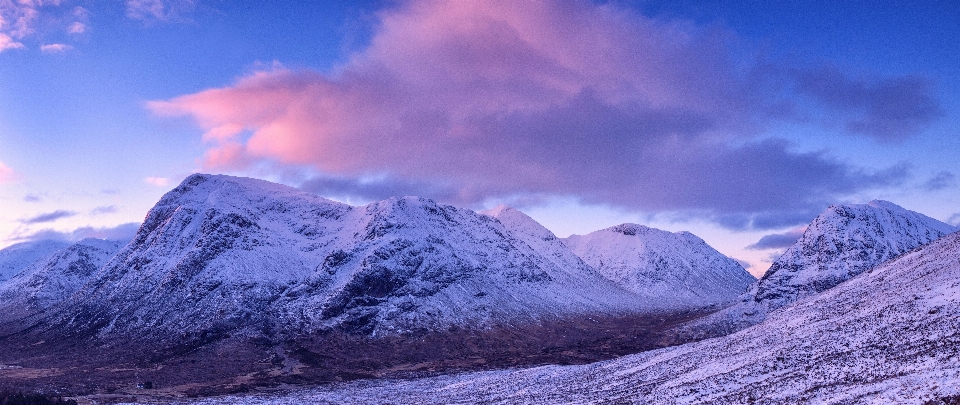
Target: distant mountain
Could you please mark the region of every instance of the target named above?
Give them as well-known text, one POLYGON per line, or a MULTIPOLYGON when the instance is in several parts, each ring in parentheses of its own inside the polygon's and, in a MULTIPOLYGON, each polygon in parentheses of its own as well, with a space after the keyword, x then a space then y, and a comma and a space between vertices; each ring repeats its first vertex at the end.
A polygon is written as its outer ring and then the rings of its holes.
MULTIPOLYGON (((497 219, 512 235, 527 245, 561 269, 566 269, 569 276, 573 278, 571 282, 581 288, 595 289, 605 294, 623 295, 624 288, 609 280, 580 258, 563 243, 562 239, 556 237, 553 233, 529 216, 518 210, 504 205, 500 205, 492 209, 480 212, 480 213, 497 219)), ((632 298, 640 303, 639 296, 632 298)), ((663 305, 659 302, 658 307, 663 305)))
POLYGON ((726 303, 734 300, 746 290, 756 279, 744 270, 740 264, 718 252, 692 233, 686 232, 673 233, 635 224, 623 224, 584 235, 574 235, 562 240, 572 251, 608 279, 648 300, 671 304, 677 307, 694 308, 726 303))
POLYGON ((0 284, 12 277, 34 262, 70 245, 66 242, 51 240, 39 240, 41 241, 22 242, 0 250, 0 284))
MULTIPOLYGON (((732 335, 623 357, 609 361, 577 366, 553 366, 459 374, 412 380, 388 380, 343 384, 293 392, 280 396, 215 398, 218 404, 268 403, 281 404, 310 403, 374 403, 385 397, 396 403, 551 403, 766 404, 825 403, 859 404, 890 403, 932 404, 955 403, 960 397, 960 334, 960 233, 954 233, 900 256, 821 293, 806 298, 771 314, 765 322, 732 335)), ((882 202, 863 206, 831 207, 810 235, 818 236, 828 223, 852 229, 856 218, 875 224, 884 217, 884 235, 891 235, 890 224, 918 224, 918 218, 882 202)))
MULTIPOLYGON (((88 238, 59 250, 23 268, 21 272, 0 285, 0 320, 5 320, 35 312, 49 307, 65 299, 74 293, 92 277, 97 270, 123 246, 124 242, 88 238)), ((49 246, 59 246, 59 243, 54 243, 49 246)))
POLYGON ((880 264, 918 247, 929 243, 957 230, 957 228, 886 201, 875 200, 867 204, 831 206, 811 222, 800 239, 784 253, 748 291, 736 305, 697 321, 688 327, 688 333, 712 335, 728 333, 763 321, 768 313, 803 298, 823 292, 880 264))
POLYGON ((448 327, 479 327, 581 314, 613 314, 658 308, 657 303, 639 303, 633 296, 582 266, 567 267, 563 261, 520 240, 497 219, 415 197, 393 198, 356 208, 285 186, 254 179, 195 174, 164 196, 150 211, 135 238, 99 270, 85 286, 44 323, 58 328, 95 330, 102 336, 131 334, 173 340, 215 335, 288 336, 327 330, 340 330, 376 336, 419 330, 443 330, 448 327))

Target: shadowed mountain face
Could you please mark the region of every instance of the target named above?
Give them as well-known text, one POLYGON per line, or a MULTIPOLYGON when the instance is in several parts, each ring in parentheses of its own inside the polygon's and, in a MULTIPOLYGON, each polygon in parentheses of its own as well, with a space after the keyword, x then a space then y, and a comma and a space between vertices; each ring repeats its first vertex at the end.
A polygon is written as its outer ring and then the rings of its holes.
POLYGON ((761 322, 771 312, 805 297, 818 294, 915 248, 929 243, 957 230, 957 228, 885 201, 873 201, 867 204, 831 206, 811 222, 801 238, 782 255, 768 270, 741 298, 737 304, 697 321, 681 329, 682 340, 727 334, 761 322))
POLYGON ((581 236, 575 234, 563 241, 576 254, 602 274, 624 288, 646 299, 672 304, 679 308, 693 308, 728 303, 744 292, 756 279, 748 273, 734 260, 723 255, 689 232, 672 233, 636 224, 623 224, 581 236))

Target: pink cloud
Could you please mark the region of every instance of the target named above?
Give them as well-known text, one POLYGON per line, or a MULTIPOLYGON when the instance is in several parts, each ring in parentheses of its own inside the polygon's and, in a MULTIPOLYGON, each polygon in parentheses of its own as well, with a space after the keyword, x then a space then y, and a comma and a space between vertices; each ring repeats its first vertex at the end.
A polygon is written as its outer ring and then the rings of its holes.
POLYGON ((442 184, 444 192, 465 201, 522 193, 574 194, 589 200, 648 210, 704 210, 724 217, 717 220, 734 227, 751 223, 738 214, 773 215, 789 209, 801 218, 820 210, 822 201, 846 192, 899 180, 903 172, 862 173, 817 153, 794 154, 786 142, 752 140, 781 102, 759 92, 772 86, 754 57, 733 60, 735 36, 718 28, 704 29, 685 23, 654 20, 614 5, 597 5, 587 1, 502 1, 413 1, 382 12, 368 48, 354 55, 332 74, 277 68, 248 75, 232 85, 147 104, 159 116, 191 116, 204 131, 203 139, 210 145, 203 164, 209 169, 246 167, 262 160, 313 167, 338 178, 388 173, 403 184, 442 184))
POLYGON ((0 184, 6 183, 10 183, 16 181, 17 177, 18 177, 16 173, 13 169, 9 167, 0 160, 0 184))
POLYGON ((144 182, 153 186, 160 187, 167 187, 170 183, 170 179, 161 177, 144 177, 144 182))
POLYGON ((284 162, 312 164, 334 173, 353 174, 385 168, 411 175, 426 175, 438 169, 464 163, 458 152, 481 153, 479 119, 512 114, 533 114, 562 108, 587 93, 604 104, 634 106, 642 110, 673 111, 708 115, 715 121, 729 121, 745 106, 742 85, 724 55, 721 37, 680 26, 665 25, 614 7, 596 7, 587 3, 503 2, 415 2, 382 15, 382 24, 369 49, 353 57, 336 78, 308 71, 276 70, 256 73, 228 88, 214 89, 168 101, 150 103, 150 108, 162 115, 192 115, 206 131, 204 138, 215 143, 240 141, 249 130, 243 155, 231 144, 231 157, 276 158, 284 162), (420 161, 419 168, 409 166, 410 161, 420 161))
POLYGON ((25 47, 22 43, 18 42, 5 33, 0 32, 0 53, 6 50, 15 49, 22 49, 25 47))

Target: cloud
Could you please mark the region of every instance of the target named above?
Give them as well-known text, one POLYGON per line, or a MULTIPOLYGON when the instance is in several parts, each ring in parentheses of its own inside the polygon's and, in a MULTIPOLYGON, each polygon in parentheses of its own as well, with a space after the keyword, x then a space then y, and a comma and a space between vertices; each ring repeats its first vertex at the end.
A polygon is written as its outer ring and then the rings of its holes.
POLYGON ((950 224, 957 227, 960 227, 960 213, 955 213, 949 217, 946 221, 946 223, 950 224))
POLYGON ((26 224, 31 224, 51 222, 64 218, 71 217, 77 215, 77 213, 73 211, 61 210, 41 214, 19 221, 26 224))
POLYGON ((925 182, 923 188, 928 191, 935 191, 947 188, 955 185, 956 175, 948 171, 941 171, 925 182))
POLYGON ((167 187, 170 183, 170 179, 161 177, 144 177, 144 182, 153 186, 160 187, 167 187))
POLYGON ((0 160, 0 184, 11 183, 17 180, 17 173, 13 169, 9 167, 0 160))
POLYGON ((43 199, 40 196, 32 194, 29 194, 23 197, 23 201, 28 202, 39 202, 43 199))
MULTIPOLYGON (((687 23, 657 21, 618 7, 587 2, 452 2, 420 1, 383 11, 369 46, 331 74, 280 68, 256 72, 229 86, 147 104, 159 116, 193 116, 210 146, 203 163, 208 170, 239 169, 264 161, 310 166, 330 176, 318 188, 348 188, 360 194, 377 195, 397 184, 368 185, 356 180, 384 174, 407 189, 438 191, 463 203, 519 194, 574 195, 589 203, 605 203, 648 212, 676 211, 702 214, 727 227, 781 228, 806 221, 843 195, 902 182, 910 170, 904 165, 874 172, 853 168, 820 152, 797 152, 789 142, 759 136, 773 121, 787 117, 782 96, 793 77, 733 48, 737 38, 720 28, 699 28, 687 23)), ((895 79, 891 84, 864 82, 870 96, 906 93, 895 79)), ((828 102, 811 96, 822 108, 844 112, 860 104, 828 102)), ((871 104, 866 106, 865 123, 876 122, 871 104)))
POLYGON ((113 213, 117 212, 117 208, 113 205, 108 205, 110 206, 102 206, 96 207, 89 213, 92 215, 97 215, 113 213))
POLYGON ((51 229, 46 229, 31 233, 13 236, 10 240, 20 242, 42 240, 59 240, 71 242, 75 242, 87 238, 94 238, 123 241, 132 240, 141 225, 138 223, 128 223, 110 227, 97 227, 87 226, 78 228, 71 231, 59 231, 51 229))
POLYGON ((26 47, 22 43, 18 42, 12 38, 8 35, 0 31, 0 53, 6 50, 15 49, 22 49, 26 47))
POLYGON ((87 27, 88 26, 83 23, 79 22, 72 22, 67 28, 67 32, 71 34, 82 34, 86 32, 87 31, 87 27))
POLYGON ((738 259, 732 258, 734 260, 739 264, 746 270, 748 270, 754 266, 750 263, 750 262, 738 259))
POLYGON ((795 244, 803 234, 806 229, 805 227, 791 230, 785 233, 765 235, 757 242, 746 247, 746 249, 753 250, 757 250, 778 249, 787 248, 795 244))
POLYGON ((456 188, 438 186, 434 184, 385 178, 367 179, 361 179, 330 177, 315 177, 303 183, 300 189, 328 197, 341 196, 346 196, 369 201, 381 200, 396 196, 420 196, 442 201, 459 201, 456 188))
POLYGON ((148 21, 159 21, 164 22, 175 21, 183 18, 195 9, 197 3, 193 0, 126 0, 126 13, 129 18, 137 20, 148 21))
MULTIPOLYGON (((23 49, 28 47, 25 40, 47 36, 52 32, 66 32, 70 34, 83 34, 87 29, 86 21, 89 17, 89 13, 85 8, 77 6, 72 8, 63 7, 64 3, 58 0, 51 1, 37 0, 0 0, 0 52, 11 49, 23 49)), ((55 52, 61 52, 73 48, 69 45, 63 44, 49 44, 40 46, 41 51, 46 53, 55 52)))
POLYGON ((63 53, 73 49, 73 47, 69 45, 58 43, 53 44, 45 44, 40 46, 41 52, 49 54, 54 53, 63 53))
POLYGON ((916 76, 909 76, 872 80, 860 78, 852 78, 835 68, 825 67, 820 69, 803 71, 797 74, 798 89, 800 93, 814 98, 840 115, 845 129, 853 133, 864 135, 883 142, 898 141, 917 134, 935 120, 943 115, 943 111, 938 100, 933 95, 933 85, 929 80, 916 76))

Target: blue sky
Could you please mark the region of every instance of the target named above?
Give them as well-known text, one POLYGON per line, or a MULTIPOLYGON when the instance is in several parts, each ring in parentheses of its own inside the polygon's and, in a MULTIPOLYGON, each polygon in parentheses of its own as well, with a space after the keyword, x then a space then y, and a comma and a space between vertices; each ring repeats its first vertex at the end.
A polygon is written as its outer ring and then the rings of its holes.
POLYGON ((673 231, 690 230, 760 275, 780 248, 747 249, 765 235, 793 234, 830 203, 862 203, 879 197, 953 224, 960 222, 960 180, 956 162, 960 144, 960 4, 945 1, 875 2, 432 2, 400 1, 268 3, 141 0, 106 2, 65 0, 58 2, 0 0, 0 247, 40 237, 127 236, 157 199, 190 173, 201 171, 265 178, 358 204, 394 194, 415 194, 479 210, 504 202, 519 207, 562 237, 632 221, 673 231))

